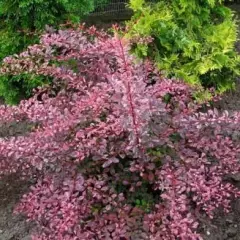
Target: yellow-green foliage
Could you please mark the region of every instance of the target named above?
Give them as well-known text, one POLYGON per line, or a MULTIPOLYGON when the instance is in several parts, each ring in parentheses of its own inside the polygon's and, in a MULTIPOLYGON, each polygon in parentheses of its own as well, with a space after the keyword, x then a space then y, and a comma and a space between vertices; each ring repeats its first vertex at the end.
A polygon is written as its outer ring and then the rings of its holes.
POLYGON ((232 11, 228 8, 224 6, 221 0, 159 0, 155 3, 150 3, 144 0, 130 0, 130 6, 135 14, 131 20, 127 24, 127 37, 133 40, 133 51, 140 57, 149 57, 154 58, 159 68, 169 77, 175 77, 183 79, 191 84, 201 84, 206 87, 215 87, 220 91, 224 91, 232 87, 234 82, 235 76, 238 75, 239 57, 235 51, 234 46, 237 39, 237 24, 232 11), (143 43, 139 40, 149 36, 153 37, 153 43, 143 43))

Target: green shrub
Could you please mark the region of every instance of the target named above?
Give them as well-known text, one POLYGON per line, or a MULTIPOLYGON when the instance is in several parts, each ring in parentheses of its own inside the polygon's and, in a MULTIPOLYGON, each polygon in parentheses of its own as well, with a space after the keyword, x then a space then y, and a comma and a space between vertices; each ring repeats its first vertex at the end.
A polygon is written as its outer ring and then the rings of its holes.
POLYGON ((239 57, 235 51, 235 43, 237 39, 237 23, 231 10, 223 5, 222 0, 171 0, 160 0, 150 4, 149 2, 142 0, 130 0, 130 6, 135 14, 131 20, 127 24, 128 31, 126 36, 132 40, 132 49, 140 58, 147 57, 154 58, 158 67, 169 77, 173 77, 180 78, 191 84, 201 84, 205 87, 215 87, 221 92, 233 87, 235 78, 239 73, 239 57), (152 37, 152 42, 146 41, 147 37, 152 37))
MULTIPOLYGON (((89 12, 93 11, 97 4, 105 2, 107 0, 38 0, 0 0, 0 60, 7 56, 20 52, 27 47, 27 46, 38 42, 38 35, 41 31, 47 25, 55 26, 66 21, 79 22, 83 16, 87 15, 89 12)), ((8 104, 16 104, 20 99, 30 96, 32 88, 39 86, 48 81, 47 79, 40 77, 29 80, 29 76, 24 76, 23 75, 14 77, 8 76, 0 77, 0 97, 3 97, 8 104)))

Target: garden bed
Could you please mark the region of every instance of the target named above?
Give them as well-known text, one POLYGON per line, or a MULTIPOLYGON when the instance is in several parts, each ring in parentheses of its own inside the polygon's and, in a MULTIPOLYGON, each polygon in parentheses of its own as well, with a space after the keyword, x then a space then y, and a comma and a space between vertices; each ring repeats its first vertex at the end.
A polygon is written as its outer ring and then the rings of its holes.
MULTIPOLYGON (((21 216, 13 216, 12 213, 14 206, 22 195, 29 188, 29 182, 19 180, 17 176, 13 175, 5 179, 1 180, 0 185, 0 240, 30 240, 30 232, 33 227, 32 225, 26 223, 21 216)), ((199 216, 200 222, 200 226, 199 230, 202 234, 204 240, 225 240, 229 239, 236 240, 240 240, 240 199, 232 201, 232 211, 225 215, 220 208, 216 214, 216 218, 211 221, 203 216, 199 216)), ((237 91, 226 93, 222 99, 214 106, 221 111, 226 110, 230 111, 240 110, 240 82, 237 82, 237 91)), ((29 124, 21 124, 5 125, 0 128, 0 137, 24 134, 28 129, 29 124)), ((233 181, 236 186, 240 187, 240 175, 227 179, 227 181, 233 181)))

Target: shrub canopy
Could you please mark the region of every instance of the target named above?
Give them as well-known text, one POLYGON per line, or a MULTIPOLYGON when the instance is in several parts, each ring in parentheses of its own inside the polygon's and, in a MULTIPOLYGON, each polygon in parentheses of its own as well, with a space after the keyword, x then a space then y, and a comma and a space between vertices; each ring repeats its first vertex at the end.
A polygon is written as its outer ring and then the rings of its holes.
POLYGON ((155 61, 158 67, 166 76, 179 78, 191 84, 201 84, 206 87, 215 87, 221 92, 231 88, 234 86, 235 77, 239 74, 239 57, 235 50, 235 43, 237 39, 237 23, 231 10, 223 5, 223 1, 219 0, 205 0, 201 1, 191 0, 175 0, 171 1, 165 0, 159 0, 153 3, 142 0, 130 0, 130 6, 135 13, 132 19, 127 25, 127 37, 132 41, 132 50, 140 57, 150 57, 155 61))
POLYGON ((37 89, 33 98, 21 102, 18 107, 0 106, 1 122, 29 122, 29 133, 0 138, 0 150, 1 154, 0 169, 1 176, 17 173, 27 178, 36 176, 37 182, 23 198, 15 210, 24 214, 31 220, 37 222, 38 230, 34 235, 33 240, 74 240, 111 239, 116 240, 129 239, 156 239, 171 240, 202 239, 197 232, 199 212, 205 211, 212 218, 216 207, 221 206, 228 212, 231 198, 239 196, 239 191, 231 184, 222 180, 225 175, 239 173, 239 142, 240 114, 219 114, 215 111, 198 113, 199 105, 193 101, 193 89, 181 82, 162 78, 150 62, 137 62, 128 52, 130 45, 116 36, 112 37, 93 29, 63 30, 54 33, 47 33, 40 39, 40 44, 31 46, 28 50, 16 56, 6 58, 0 72, 15 74, 24 73, 49 76, 54 79, 51 86, 37 89))

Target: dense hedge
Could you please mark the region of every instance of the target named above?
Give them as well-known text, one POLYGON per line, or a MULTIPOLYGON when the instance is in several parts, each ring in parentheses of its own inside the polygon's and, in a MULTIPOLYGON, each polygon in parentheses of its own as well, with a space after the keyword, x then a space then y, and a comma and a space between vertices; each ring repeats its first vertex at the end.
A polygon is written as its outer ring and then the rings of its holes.
POLYGON ((233 87, 235 78, 239 73, 240 59, 238 55, 235 51, 235 44, 237 40, 237 23, 231 10, 223 5, 223 2, 218 0, 205 0, 201 1, 189 0, 172 0, 174 1, 161 0, 151 4, 143 0, 130 0, 130 6, 135 13, 132 19, 127 25, 127 37, 131 40, 133 51, 141 58, 148 57, 153 58, 159 69, 169 77, 174 77, 182 79, 191 84, 201 84, 206 87, 215 87, 221 92, 233 87))

